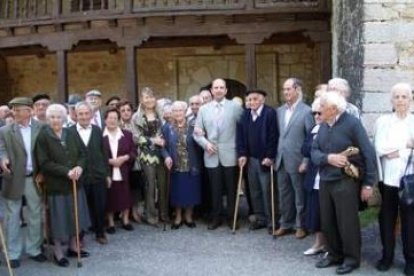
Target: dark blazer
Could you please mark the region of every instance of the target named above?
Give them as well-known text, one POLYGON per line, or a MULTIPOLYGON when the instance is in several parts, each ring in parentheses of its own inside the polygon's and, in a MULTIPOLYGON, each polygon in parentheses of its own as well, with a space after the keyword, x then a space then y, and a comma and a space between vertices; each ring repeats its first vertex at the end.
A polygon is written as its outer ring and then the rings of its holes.
MULTIPOLYGON (((129 184, 129 177, 131 169, 134 163, 137 156, 137 151, 133 139, 132 133, 127 130, 122 130, 123 136, 119 139, 118 144, 117 157, 124 155, 129 155, 129 160, 123 163, 120 169, 123 181, 129 184)), ((108 136, 103 136, 103 143, 105 154, 110 158, 112 158, 112 155, 108 136)), ((110 165, 110 174, 112 177, 112 171, 113 167, 110 165)))
POLYGON ((304 187, 306 191, 311 192, 313 189, 316 176, 319 168, 312 162, 311 158, 311 154, 312 144, 314 139, 317 134, 318 133, 312 133, 312 131, 310 131, 306 137, 302 147, 302 153, 304 157, 309 158, 309 162, 307 164, 307 168, 305 177, 304 182, 304 187))
MULTIPOLYGON (((275 159, 276 155, 278 139, 279 139, 279 134, 277 126, 277 118, 276 111, 272 108, 266 105, 264 105, 260 115, 263 119, 263 123, 262 128, 257 135, 261 145, 261 149, 257 149, 259 154, 259 160, 263 160, 265 158, 275 159)), ((252 123, 253 123, 250 109, 246 109, 244 112, 238 125, 236 144, 238 157, 244 156, 246 157, 250 157, 249 146, 248 132, 252 123)))
MULTIPOLYGON (((193 138, 193 128, 190 128, 187 123, 186 139, 188 156, 189 160, 189 165, 190 173, 194 175, 199 175, 201 170, 202 162, 201 156, 199 154, 199 147, 193 138)), ((169 124, 163 128, 163 136, 165 139, 166 143, 165 147, 161 151, 163 158, 171 157, 173 161, 173 171, 174 169, 174 164, 176 164, 178 159, 177 146, 176 146, 179 138, 178 134, 176 130, 173 125, 169 124)))
POLYGON ((35 146, 35 154, 40 171, 44 176, 48 195, 66 195, 70 193, 72 188, 72 181, 67 177, 69 170, 79 165, 84 171, 86 164, 86 156, 79 142, 75 135, 67 129, 63 127, 62 134, 62 138, 60 139, 55 135, 49 126, 44 126, 39 133, 35 146))
MULTIPOLYGON (((2 193, 5 199, 16 200, 21 199, 24 190, 26 170, 27 155, 24 146, 23 138, 17 123, 12 123, 12 124, 4 126, 0 128, 0 158, 8 158, 10 162, 10 166, 12 173, 3 175, 3 184, 2 193)), ((33 171, 35 176, 36 168, 36 162, 33 151, 37 137, 42 125, 37 120, 31 119, 31 139, 32 157, 33 171)))
POLYGON ((104 149, 103 143, 102 130, 98 126, 92 125, 92 130, 90 139, 87 147, 83 142, 77 130, 77 126, 73 124, 69 129, 79 141, 80 145, 86 154, 87 164, 84 172, 82 176, 81 181, 86 184, 97 183, 104 183, 106 177, 110 176, 109 166, 108 161, 108 157, 104 149))

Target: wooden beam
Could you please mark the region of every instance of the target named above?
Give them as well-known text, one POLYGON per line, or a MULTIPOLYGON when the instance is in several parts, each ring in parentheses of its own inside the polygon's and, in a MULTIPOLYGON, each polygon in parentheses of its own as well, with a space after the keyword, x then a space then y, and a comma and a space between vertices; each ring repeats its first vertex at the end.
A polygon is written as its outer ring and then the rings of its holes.
POLYGON ((330 42, 324 41, 320 43, 320 56, 319 54, 320 61, 319 59, 320 65, 320 72, 321 76, 320 83, 327 83, 328 81, 331 77, 332 72, 331 71, 331 61, 330 63, 331 57, 331 46, 330 42))
POLYGON ((67 101, 68 97, 68 93, 67 72, 67 54, 66 50, 58 50, 56 51, 57 59, 57 67, 58 75, 57 73, 58 79, 57 81, 58 85, 58 97, 57 102, 63 103, 67 101))
POLYGON ((125 47, 126 67, 126 87, 128 100, 134 105, 138 106, 137 80, 137 67, 136 60, 137 62, 136 53, 136 49, 134 45, 128 45, 125 47))
POLYGON ((247 88, 250 89, 255 88, 257 85, 257 72, 256 51, 256 45, 254 44, 245 44, 245 64, 246 80, 247 88))
POLYGON ((132 1, 134 0, 124 0, 124 14, 131 14, 133 9, 133 3, 132 1))

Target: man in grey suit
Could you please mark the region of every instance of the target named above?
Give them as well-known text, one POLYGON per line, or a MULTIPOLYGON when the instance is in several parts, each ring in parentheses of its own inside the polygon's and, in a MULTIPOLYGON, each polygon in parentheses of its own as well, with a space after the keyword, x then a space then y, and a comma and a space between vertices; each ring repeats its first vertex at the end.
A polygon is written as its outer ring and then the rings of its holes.
POLYGON ((227 196, 227 208, 229 219, 233 215, 235 201, 237 181, 237 165, 236 142, 236 127, 241 115, 243 111, 239 105, 225 98, 227 91, 226 84, 223 79, 217 79, 212 82, 211 91, 213 95, 213 101, 201 107, 195 123, 194 139, 204 150, 204 159, 210 180, 211 202, 212 207, 211 214, 211 221, 208 227, 209 230, 213 230, 221 225, 220 214, 222 203, 222 193, 224 185, 227 196))
POLYGON ((20 226, 20 213, 22 206, 22 196, 25 196, 27 204, 28 227, 25 248, 31 259, 40 262, 46 261, 46 257, 41 253, 42 234, 41 227, 41 201, 40 192, 34 182, 34 172, 36 172, 36 165, 32 155, 35 142, 40 129, 41 125, 38 121, 31 118, 32 107, 32 102, 31 98, 19 97, 10 101, 9 104, 15 117, 15 122, 0 129, 0 156, 1 160, 0 165, 3 171, 3 197, 5 198, 6 212, 7 244, 12 267, 16 268, 20 266, 20 259, 23 249, 23 236, 20 226))
POLYGON ((310 107, 302 102, 302 90, 303 84, 299 79, 293 78, 288 78, 283 85, 283 92, 285 104, 277 109, 278 125, 280 134, 276 159, 276 163, 277 179, 279 194, 280 228, 273 234, 280 236, 292 233, 293 228, 296 228, 296 237, 300 239, 305 237, 306 233, 303 228, 304 204, 303 175, 307 160, 302 156, 301 148, 307 134, 311 129, 313 125, 313 120, 310 107))

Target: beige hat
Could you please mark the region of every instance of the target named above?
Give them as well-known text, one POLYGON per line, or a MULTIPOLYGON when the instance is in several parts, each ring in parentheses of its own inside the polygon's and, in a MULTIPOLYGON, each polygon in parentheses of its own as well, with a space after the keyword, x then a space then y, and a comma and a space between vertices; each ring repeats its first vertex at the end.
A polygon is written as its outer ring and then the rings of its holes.
POLYGON ((92 90, 88 92, 87 92, 85 96, 86 97, 93 96, 97 96, 101 97, 102 95, 100 91, 96 90, 92 90))
POLYGON ((19 106, 17 105, 32 106, 33 104, 33 102, 31 98, 25 97, 15 97, 9 102, 9 106, 19 106))

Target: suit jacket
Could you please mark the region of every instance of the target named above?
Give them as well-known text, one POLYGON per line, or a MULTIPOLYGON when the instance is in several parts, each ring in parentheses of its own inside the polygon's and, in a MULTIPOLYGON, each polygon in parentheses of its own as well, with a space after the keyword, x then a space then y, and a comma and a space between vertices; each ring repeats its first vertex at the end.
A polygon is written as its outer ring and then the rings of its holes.
POLYGON ((87 164, 81 178, 81 181, 86 184, 97 183, 105 183, 105 179, 110 176, 108 160, 108 156, 104 150, 102 131, 98 126, 92 125, 91 137, 90 138, 87 147, 84 143, 77 130, 77 125, 72 125, 69 129, 71 133, 72 131, 79 141, 79 144, 83 151, 85 151, 86 155, 87 164))
MULTIPOLYGON (((129 178, 130 172, 135 161, 137 153, 136 147, 133 141, 133 137, 131 132, 127 130, 122 130, 123 135, 118 141, 118 148, 116 156, 118 157, 124 155, 129 155, 129 159, 121 165, 120 169, 123 181, 129 184, 129 178)), ((112 155, 108 136, 103 136, 103 144, 106 155, 110 158, 112 158, 112 155)), ((112 171, 113 167, 110 165, 110 172, 112 176, 112 171)))
POLYGON ((195 141, 205 150, 204 155, 205 166, 208 168, 214 168, 219 166, 219 164, 226 167, 232 166, 236 166, 237 162, 236 145, 236 130, 237 124, 243 111, 242 107, 235 102, 224 99, 223 106, 223 121, 221 129, 224 129, 219 133, 217 125, 217 112, 216 108, 217 102, 213 101, 201 107, 198 114, 195 125, 196 129, 194 136, 195 141), (206 144, 209 142, 217 146, 219 152, 211 155, 206 152, 206 144), (202 135, 197 131, 203 130, 202 135))
POLYGON ((278 126, 280 135, 279 138, 278 146, 275 169, 278 170, 283 162, 284 167, 288 173, 297 173, 299 166, 304 159, 304 157, 301 151, 302 146, 307 135, 311 130, 314 124, 310 107, 301 101, 299 101, 291 117, 287 126, 285 126, 285 116, 288 108, 287 104, 282 105, 281 107, 277 108, 278 126))
MULTIPOLYGON (((3 174, 3 186, 2 193, 5 198, 11 200, 16 200, 21 199, 24 190, 26 170, 26 165, 27 155, 24 146, 23 138, 20 131, 19 126, 16 122, 0 128, 0 159, 8 158, 10 162, 11 174, 3 174)), ((34 148, 36 140, 42 125, 41 123, 31 118, 31 144, 32 156, 33 172, 36 172, 36 161, 34 155, 34 148)))
MULTIPOLYGON (((258 149, 261 153, 256 153, 260 155, 258 159, 262 160, 265 158, 275 159, 279 134, 277 126, 277 118, 276 111, 272 108, 266 105, 264 105, 260 115, 263 119, 263 123, 262 128, 257 135, 262 147, 258 149)), ((238 157, 244 156, 246 157, 250 157, 249 146, 248 132, 252 123, 251 109, 246 109, 243 114, 238 127, 237 138, 237 149, 238 157)))

